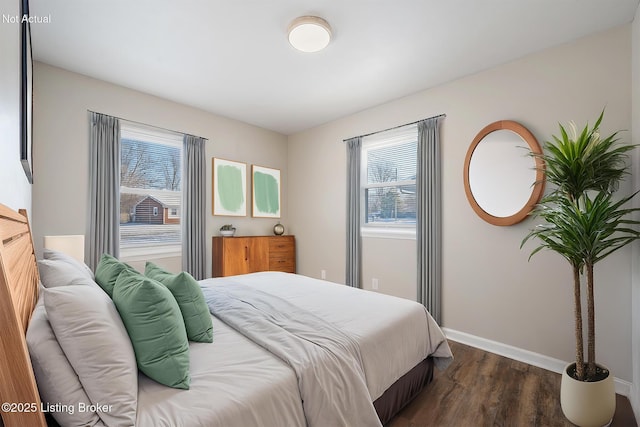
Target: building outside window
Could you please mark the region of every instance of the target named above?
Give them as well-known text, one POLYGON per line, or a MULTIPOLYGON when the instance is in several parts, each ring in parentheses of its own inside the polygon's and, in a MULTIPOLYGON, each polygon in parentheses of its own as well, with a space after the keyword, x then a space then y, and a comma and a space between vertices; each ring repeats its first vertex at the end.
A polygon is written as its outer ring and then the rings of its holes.
POLYGON ((120 221, 120 253, 122 258, 132 260, 152 255, 181 256, 181 233, 180 220, 182 193, 182 147, 183 135, 148 126, 121 121, 120 221))

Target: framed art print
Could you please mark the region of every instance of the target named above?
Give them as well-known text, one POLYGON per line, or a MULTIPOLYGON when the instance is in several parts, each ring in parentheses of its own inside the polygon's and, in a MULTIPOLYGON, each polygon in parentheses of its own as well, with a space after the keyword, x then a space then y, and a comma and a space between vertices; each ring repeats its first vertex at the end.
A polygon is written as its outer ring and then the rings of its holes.
POLYGON ((281 214, 281 183, 280 170, 254 165, 252 165, 252 217, 280 218, 281 214))
POLYGON ((213 215, 230 216, 246 216, 247 212, 246 193, 247 195, 247 183, 246 178, 247 168, 245 163, 237 162, 213 157, 212 162, 212 211, 213 215))

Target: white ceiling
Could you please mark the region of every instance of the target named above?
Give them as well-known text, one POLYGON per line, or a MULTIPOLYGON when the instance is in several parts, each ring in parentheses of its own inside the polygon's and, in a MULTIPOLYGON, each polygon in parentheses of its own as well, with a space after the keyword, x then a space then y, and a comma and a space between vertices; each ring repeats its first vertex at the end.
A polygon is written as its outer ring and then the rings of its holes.
POLYGON ((33 55, 36 60, 286 134, 295 133, 373 106, 509 61, 527 54, 632 21, 640 0, 232 0, 30 0, 31 16, 51 16, 51 24, 32 24, 33 55), (302 15, 317 15, 327 20, 332 27, 334 39, 326 50, 314 54, 297 52, 287 43, 286 30, 291 20, 302 15))

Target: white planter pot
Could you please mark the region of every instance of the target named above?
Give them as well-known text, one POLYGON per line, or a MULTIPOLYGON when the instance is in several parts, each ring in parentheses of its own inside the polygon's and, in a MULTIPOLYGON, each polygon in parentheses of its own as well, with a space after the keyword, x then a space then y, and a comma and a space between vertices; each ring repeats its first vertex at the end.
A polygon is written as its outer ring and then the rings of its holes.
POLYGON ((601 427, 609 424, 611 421, 615 412, 616 402, 614 382, 614 378, 610 371, 608 377, 603 380, 595 382, 589 382, 577 381, 566 373, 568 369, 573 363, 566 366, 563 372, 561 384, 561 407, 566 418, 574 424, 581 427, 601 427))

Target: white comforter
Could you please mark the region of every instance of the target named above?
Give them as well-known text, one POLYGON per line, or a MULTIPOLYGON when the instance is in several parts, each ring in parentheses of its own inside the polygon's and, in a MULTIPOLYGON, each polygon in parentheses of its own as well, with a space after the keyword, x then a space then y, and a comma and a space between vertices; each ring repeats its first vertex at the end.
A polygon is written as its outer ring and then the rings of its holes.
MULTIPOLYGON (((285 363, 231 329, 214 317, 214 342, 210 344, 191 343, 191 389, 187 391, 171 389, 141 376, 139 383, 138 426, 275 426, 306 426, 295 374, 285 363)), ((372 400, 379 398, 387 388, 422 360, 432 354, 438 368, 446 368, 452 357, 443 333, 422 305, 411 301, 292 274, 265 272, 225 278, 208 279, 202 282, 203 287, 236 281, 282 298, 329 321, 356 340, 360 348, 367 387, 372 400)))
POLYGON ((212 279, 203 282, 209 287, 219 281, 237 280, 246 285, 255 287, 285 299, 298 306, 328 320, 356 339, 360 347, 369 391, 373 401, 381 396, 388 387, 421 361, 431 355, 435 358, 436 367, 443 369, 452 361, 452 354, 441 329, 421 304, 408 300, 298 275, 275 272, 264 272, 240 276, 212 279))
POLYGON ((136 427, 302 427, 306 425, 295 374, 286 364, 232 329, 214 316, 213 321, 214 343, 190 343, 190 372, 192 380, 189 390, 174 389, 158 383, 140 373, 138 381, 138 405, 136 427))
POLYGON ((203 293, 211 313, 239 332, 287 363, 296 374, 299 390, 308 427, 347 426, 382 427, 367 388, 359 346, 355 340, 328 321, 281 298, 242 283, 229 281, 212 287, 203 287, 203 293))

